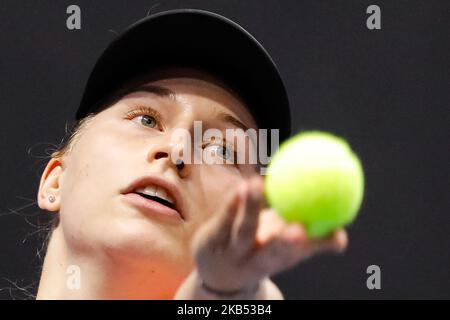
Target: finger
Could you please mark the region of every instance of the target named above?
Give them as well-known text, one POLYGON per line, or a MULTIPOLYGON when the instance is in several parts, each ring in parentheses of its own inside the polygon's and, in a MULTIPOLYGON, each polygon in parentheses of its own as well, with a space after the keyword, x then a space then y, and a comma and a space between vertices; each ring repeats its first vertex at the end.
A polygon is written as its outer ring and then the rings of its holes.
POLYGON ((308 256, 322 252, 332 251, 335 252, 343 252, 347 246, 348 240, 347 234, 345 230, 340 229, 335 231, 325 238, 315 239, 309 239, 308 243, 305 248, 308 256))
POLYGON ((348 245, 348 236, 347 232, 343 229, 340 229, 335 231, 332 237, 332 241, 334 245, 334 250, 339 253, 341 253, 345 251, 348 245))
POLYGON ((211 222, 209 222, 207 227, 209 234, 209 241, 213 244, 220 244, 224 245, 229 243, 231 236, 233 224, 240 207, 244 206, 243 205, 246 191, 246 184, 241 184, 233 194, 225 209, 214 217, 211 222))
POLYGON ((272 274, 284 269, 289 268, 302 258, 301 252, 303 252, 302 248, 308 243, 307 235, 303 227, 299 224, 288 224, 278 234, 265 243, 255 255, 254 260, 252 263, 260 270, 264 269, 267 274, 272 274))
POLYGON ((244 199, 244 205, 240 208, 233 227, 232 243, 231 244, 238 254, 245 254, 252 248, 255 242, 256 232, 257 232, 259 215, 262 207, 263 197, 263 180, 259 176, 252 178, 248 181, 244 199))
POLYGON ((257 254, 256 263, 260 268, 264 268, 269 275, 291 267, 300 261, 318 253, 330 251, 341 252, 346 248, 348 241, 347 233, 341 229, 334 232, 329 237, 322 239, 309 239, 305 230, 300 224, 295 223, 291 223, 278 235, 265 244, 257 254))
POLYGON ((287 224, 273 208, 265 208, 260 212, 256 237, 256 248, 262 247, 266 243, 273 238, 282 232, 283 229, 285 229, 287 224))

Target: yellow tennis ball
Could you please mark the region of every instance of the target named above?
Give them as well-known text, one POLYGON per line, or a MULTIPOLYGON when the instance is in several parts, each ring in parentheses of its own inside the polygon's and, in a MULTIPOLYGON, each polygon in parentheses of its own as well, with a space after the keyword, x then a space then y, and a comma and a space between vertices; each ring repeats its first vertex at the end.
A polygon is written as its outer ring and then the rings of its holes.
POLYGON ((329 133, 317 131, 311 131, 298 134, 282 144, 270 163, 265 180, 265 191, 269 204, 288 222, 298 221, 304 225, 308 235, 313 238, 325 236, 335 229, 345 226, 354 220, 362 202, 364 190, 364 175, 361 162, 345 140, 329 133))

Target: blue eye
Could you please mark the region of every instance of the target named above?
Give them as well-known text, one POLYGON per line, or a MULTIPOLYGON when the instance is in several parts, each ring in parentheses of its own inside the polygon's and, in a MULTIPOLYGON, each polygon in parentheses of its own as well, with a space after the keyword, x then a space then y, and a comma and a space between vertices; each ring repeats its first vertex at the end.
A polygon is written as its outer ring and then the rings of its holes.
POLYGON ((217 150, 216 151, 216 155, 220 156, 221 157, 226 160, 230 159, 231 155, 231 152, 226 147, 222 146, 218 146, 217 150))
POLYGON ((141 124, 148 127, 153 128, 154 128, 157 126, 157 122, 155 118, 149 115, 143 115, 138 117, 141 124))
POLYGON ((153 128, 162 129, 163 127, 160 114, 152 108, 145 106, 139 106, 134 109, 129 111, 125 115, 125 119, 131 120, 137 124, 145 126, 149 128, 153 128))
POLYGON ((220 145, 211 145, 206 148, 210 149, 208 148, 214 148, 212 151, 215 156, 218 156, 225 160, 229 160, 231 157, 232 153, 227 147, 220 145))

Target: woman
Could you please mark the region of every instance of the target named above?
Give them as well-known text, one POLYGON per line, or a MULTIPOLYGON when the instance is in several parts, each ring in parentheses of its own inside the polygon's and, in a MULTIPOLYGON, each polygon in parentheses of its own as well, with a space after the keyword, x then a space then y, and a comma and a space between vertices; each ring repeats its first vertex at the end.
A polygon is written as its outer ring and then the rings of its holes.
MULTIPOLYGON (((264 206, 263 179, 259 174, 259 165, 248 161, 241 163, 225 161, 232 155, 248 160, 254 146, 249 142, 241 149, 234 143, 212 135, 189 148, 174 138, 176 132, 193 133, 199 121, 204 129, 215 129, 220 132, 230 129, 245 137, 245 129, 259 129, 263 123, 260 109, 257 113, 249 100, 248 90, 238 86, 229 86, 230 78, 224 73, 210 72, 216 69, 182 61, 186 67, 162 67, 137 75, 116 71, 114 79, 120 86, 101 87, 108 79, 101 63, 111 63, 112 52, 119 47, 132 51, 132 45, 119 46, 117 41, 103 56, 97 64, 88 83, 78 115, 79 122, 74 133, 62 148, 53 154, 42 175, 38 193, 39 207, 56 214, 56 223, 49 242, 37 295, 38 299, 270 299, 280 299, 283 295, 268 277, 288 268, 313 254, 326 250, 343 251, 347 242, 346 232, 341 229, 324 240, 309 240, 300 224, 286 224, 274 211, 264 206), (210 157, 208 162, 185 161, 195 156, 197 148, 210 157), (104 93, 101 99, 90 94, 93 88, 104 93), (97 81, 99 70, 103 70, 103 81, 97 81), (77 285, 71 285, 72 276, 77 276, 77 285), (88 103, 89 99, 97 101, 96 105, 88 103)), ((178 11, 148 18, 155 20, 170 17, 182 22, 185 17, 178 11)), ((213 15, 191 10, 183 13, 199 22, 205 15, 218 19, 213 15)), ((266 119, 275 118, 279 110, 265 108, 266 119)), ((131 70, 135 67, 128 64, 123 70, 131 70)), ((192 28, 193 20, 184 26, 192 28)), ((157 60, 153 50, 151 60, 157 60)), ((141 29, 141 24, 130 29, 141 29)), ((165 29, 165 38, 170 32, 165 29)), ((123 36, 120 43, 126 43, 123 36)))

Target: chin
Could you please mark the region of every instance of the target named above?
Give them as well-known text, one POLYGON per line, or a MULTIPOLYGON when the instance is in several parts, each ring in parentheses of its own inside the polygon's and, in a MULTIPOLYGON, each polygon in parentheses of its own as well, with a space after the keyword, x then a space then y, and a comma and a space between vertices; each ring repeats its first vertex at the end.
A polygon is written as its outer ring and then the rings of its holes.
POLYGON ((102 247, 110 257, 133 263, 137 263, 141 266, 146 265, 150 266, 158 264, 171 265, 179 268, 180 265, 187 265, 187 261, 191 260, 189 248, 185 244, 182 237, 181 230, 175 232, 163 224, 146 219, 130 218, 122 218, 113 221, 104 227, 104 233, 101 237, 102 247))

